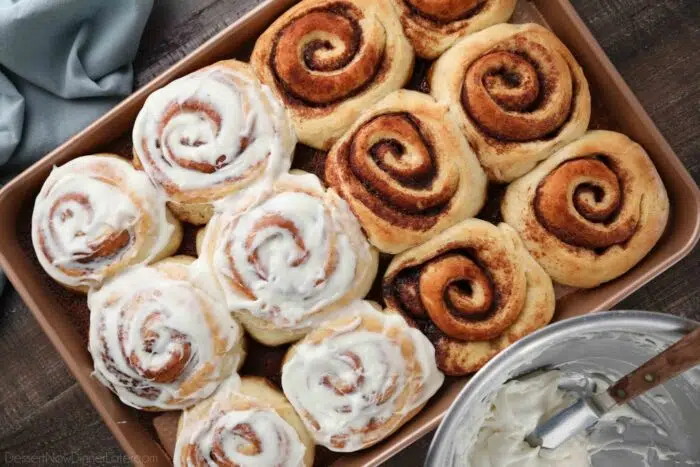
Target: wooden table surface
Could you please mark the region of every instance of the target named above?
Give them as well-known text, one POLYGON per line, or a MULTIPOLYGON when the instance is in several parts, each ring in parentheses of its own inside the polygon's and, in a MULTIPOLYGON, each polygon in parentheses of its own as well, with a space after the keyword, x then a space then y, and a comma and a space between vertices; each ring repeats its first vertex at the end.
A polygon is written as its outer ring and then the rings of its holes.
MULTIPOLYGON (((0 464, 55 465, 110 465, 129 464, 119 446, 16 293, 8 287, 0 301, 0 464)), ((700 180, 700 2, 696 0, 571 0, 577 10, 691 173, 696 183, 700 180)), ((156 0, 136 61, 136 86, 142 85, 184 56, 261 0, 156 0)), ((700 249, 696 249, 684 260, 619 305, 617 309, 645 309, 675 314, 700 320, 700 249)), ((390 466, 421 466, 430 440, 429 435, 386 464, 390 466)))

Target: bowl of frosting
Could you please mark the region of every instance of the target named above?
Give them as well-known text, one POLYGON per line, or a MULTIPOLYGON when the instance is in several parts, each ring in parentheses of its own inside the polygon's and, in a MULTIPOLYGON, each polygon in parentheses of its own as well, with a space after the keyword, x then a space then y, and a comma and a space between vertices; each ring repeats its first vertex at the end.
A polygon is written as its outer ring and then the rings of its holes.
POLYGON ((532 448, 523 439, 542 421, 568 405, 586 391, 600 391, 668 347, 700 324, 693 321, 670 315, 640 311, 616 311, 595 313, 553 324, 521 340, 504 351, 478 372, 464 388, 441 423, 432 442, 425 465, 432 467, 640 467, 700 466, 700 365, 678 376, 624 406, 617 407, 607 414, 592 428, 571 438, 556 449, 532 448))

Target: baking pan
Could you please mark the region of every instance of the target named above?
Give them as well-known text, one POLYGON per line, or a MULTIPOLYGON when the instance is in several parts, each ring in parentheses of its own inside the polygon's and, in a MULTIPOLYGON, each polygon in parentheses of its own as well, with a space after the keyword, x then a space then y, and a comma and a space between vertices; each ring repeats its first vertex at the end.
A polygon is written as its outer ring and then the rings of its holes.
MULTIPOLYGON (((172 465, 169 454, 173 448, 177 414, 155 415, 136 411, 122 404, 91 375, 93 367, 87 348, 88 315, 84 297, 67 292, 47 277, 36 260, 29 235, 31 212, 35 196, 54 165, 60 165, 80 155, 103 151, 116 152, 128 157, 131 153, 130 132, 132 124, 148 94, 176 78, 221 59, 232 57, 246 59, 257 36, 280 14, 293 4, 295 0, 268 0, 227 28, 125 100, 111 111, 24 172, 0 191, 0 214, 4 227, 0 235, 0 264, 92 402, 135 465, 161 466, 172 465)), ((520 0, 512 22, 536 21, 548 25, 572 51, 582 66, 590 84, 593 101, 592 128, 605 128, 621 131, 644 146, 654 162, 667 188, 671 204, 671 215, 666 231, 653 251, 631 271, 616 280, 591 290, 559 289, 556 320, 609 308, 645 284, 691 251, 700 234, 700 194, 695 183, 567 0, 520 0)), ((423 411, 389 439, 368 450, 342 456, 321 448, 317 449, 317 465, 376 466, 436 427, 449 406, 465 383, 467 378, 454 378, 449 380, 423 411)), ((271 350, 253 343, 243 373, 262 374, 279 383, 279 365, 285 348, 271 350)), ((324 154, 299 147, 294 165, 319 173, 324 154)), ((421 73, 427 69, 427 64, 418 62, 413 84, 419 87, 421 73)), ((192 253, 192 232, 188 232, 183 251, 192 253)), ((376 287, 371 298, 378 298, 376 287)), ((494 219, 486 212, 482 217, 494 219)))

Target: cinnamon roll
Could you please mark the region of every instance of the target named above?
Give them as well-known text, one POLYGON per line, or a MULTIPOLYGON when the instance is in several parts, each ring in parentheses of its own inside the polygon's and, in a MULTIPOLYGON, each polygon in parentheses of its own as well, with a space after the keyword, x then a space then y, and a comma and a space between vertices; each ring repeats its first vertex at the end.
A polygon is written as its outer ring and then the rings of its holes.
POLYGON ((194 258, 179 255, 149 266, 136 266, 114 277, 97 289, 91 289, 88 298, 90 317, 89 350, 94 361, 94 375, 127 405, 143 410, 172 410, 187 407, 211 395, 219 384, 239 368, 245 356, 242 328, 231 317, 224 307, 188 280, 188 269, 194 258))
POLYGON ((97 154, 77 158, 52 170, 36 199, 33 211, 31 233, 35 253, 43 269, 56 281, 68 288, 86 293, 89 287, 95 286, 130 265, 151 262, 173 254, 179 246, 182 239, 182 227, 165 206, 165 200, 142 172, 136 171, 128 161, 112 154, 97 154))
POLYGON ((430 96, 412 91, 400 90, 388 96, 365 113, 337 143, 329 153, 326 163, 326 179, 347 202, 360 221, 371 243, 383 252, 396 253, 423 242, 450 226, 477 213, 485 201, 487 179, 468 143, 448 113, 447 106, 438 103, 430 96))
POLYGON ((435 346, 438 367, 448 375, 463 375, 477 371, 499 352, 522 337, 549 323, 553 316, 555 301, 551 279, 529 254, 512 228, 503 223, 497 226, 478 219, 470 219, 452 227, 422 245, 396 256, 387 269, 383 284, 383 297, 388 308, 397 310, 420 329, 435 346))
POLYGON ((302 422, 290 404, 282 394, 263 378, 255 377, 235 377, 222 384, 214 396, 184 411, 180 420, 173 462, 174 467, 236 466, 241 467, 312 467, 314 458, 314 445, 302 422))
POLYGON ((669 216, 669 200, 664 186, 653 164, 644 149, 624 135, 609 131, 591 131, 583 137, 561 149, 530 173, 509 186, 501 205, 504 220, 519 232, 528 250, 554 280, 563 284, 578 287, 593 287, 622 275, 639 262, 654 246, 664 231, 669 216))
POLYGON ((315 325, 345 303, 366 296, 377 272, 378 254, 367 242, 357 221, 343 200, 332 191, 325 191, 319 179, 311 174, 288 174, 280 177, 273 187, 241 202, 246 205, 224 210, 210 221, 200 242, 200 257, 194 271, 200 282, 211 286, 255 339, 267 345, 277 345, 299 339, 315 325))
POLYGON ((552 32, 536 24, 503 24, 493 26, 462 39, 436 61, 430 72, 430 90, 437 100, 449 104, 451 112, 476 152, 490 179, 499 182, 509 182, 531 170, 538 162, 546 158, 557 148, 583 135, 589 123, 591 102, 588 84, 581 68, 569 51, 552 32))
POLYGON ((233 60, 222 61, 174 81, 149 96, 134 125, 133 134, 134 162, 137 167, 143 168, 156 185, 162 188, 169 200, 169 206, 180 219, 195 224, 205 224, 213 213, 212 202, 260 183, 271 183, 277 176, 290 168, 296 138, 284 108, 267 87, 261 85, 247 64, 233 60))
POLYGON ((289 109, 300 141, 315 148, 327 150, 357 118, 361 112, 389 93, 402 87, 408 80, 412 72, 414 59, 413 50, 404 35, 398 17, 389 1, 361 0, 305 0, 290 9, 272 24, 258 39, 251 58, 251 64, 259 78, 273 89, 289 109))
POLYGON ((515 8, 517 0, 392 0, 399 14, 404 31, 418 56, 432 60, 439 56, 461 37, 478 31, 495 24, 508 21, 515 8))
POLYGON ((434 347, 419 331, 410 327, 398 314, 379 312, 370 302, 356 301, 349 305, 342 316, 322 324, 289 350, 282 369, 282 384, 284 392, 317 443, 337 452, 351 452, 366 448, 386 438, 416 414, 441 386, 445 376, 436 368, 434 347))

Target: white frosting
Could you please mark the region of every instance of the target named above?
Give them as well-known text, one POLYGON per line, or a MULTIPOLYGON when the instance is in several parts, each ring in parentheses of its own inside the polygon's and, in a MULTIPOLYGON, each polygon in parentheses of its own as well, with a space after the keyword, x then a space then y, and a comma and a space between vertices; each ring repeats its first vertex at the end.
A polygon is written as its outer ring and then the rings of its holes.
POLYGON ((278 175, 289 170, 296 138, 284 108, 270 90, 252 77, 220 65, 196 72, 176 80, 151 94, 137 117, 133 131, 134 148, 147 173, 156 184, 164 186, 171 197, 178 192, 205 189, 223 184, 236 184, 242 188, 261 182, 270 182, 278 175), (180 161, 191 163, 204 163, 217 169, 210 173, 183 165, 180 161), (247 141, 247 147, 241 146, 247 141))
POLYGON ((471 467, 590 467, 588 444, 584 435, 578 435, 568 440, 556 449, 552 450, 531 447, 523 440, 539 423, 572 403, 576 396, 559 389, 560 372, 554 371, 520 381, 514 380, 505 384, 496 395, 473 444, 460 465, 471 467))
MULTIPOLYGON (((252 399, 249 400, 251 408, 247 410, 227 410, 227 398, 231 397, 232 385, 226 384, 214 395, 214 401, 205 418, 198 421, 191 421, 192 414, 185 411, 182 431, 178 436, 174 454, 173 465, 180 467, 198 467, 188 459, 182 459, 183 449, 189 445, 195 445, 202 460, 209 466, 221 465, 212 457, 212 447, 218 444, 223 448, 225 459, 240 467, 302 467, 306 449, 295 430, 273 409, 252 399), (252 437, 260 446, 251 446, 252 437)), ((232 397, 245 397, 240 394, 232 397)))
POLYGON ((363 448, 367 439, 377 441, 403 422, 402 417, 423 404, 438 390, 445 377, 437 370, 434 348, 424 335, 407 324, 399 315, 379 312, 366 301, 356 301, 344 309, 344 314, 358 317, 350 323, 339 326, 327 321, 322 327, 333 332, 317 344, 310 342, 308 337, 297 345, 295 353, 282 368, 282 384, 285 394, 302 418, 316 442, 337 451, 350 452, 363 448), (419 370, 412 372, 406 359, 402 354, 401 339, 410 338, 419 370), (371 331, 361 327, 361 315, 381 320, 384 328, 380 331, 371 331), (346 437, 344 447, 333 446, 333 437, 346 437), (373 433, 363 433, 371 422, 376 426, 373 433), (399 403, 406 391, 410 391, 403 403, 399 403), (333 388, 348 388, 341 392, 333 388), (391 419, 390 426, 382 426, 391 419), (416 393, 410 388, 420 388, 416 393))
POLYGON ((247 211, 240 209, 240 204, 218 204, 220 213, 214 216, 207 229, 199 262, 195 265, 193 274, 201 276, 203 267, 206 274, 198 281, 205 282, 207 270, 223 292, 229 310, 243 310, 280 328, 296 328, 308 326, 328 316, 315 317, 315 313, 341 299, 356 282, 364 279, 360 274, 370 274, 369 268, 363 267, 360 271, 359 262, 370 262, 370 247, 362 234, 360 225, 343 200, 332 191, 325 192, 318 177, 310 174, 298 175, 284 174, 274 188, 251 194, 247 211), (262 227, 268 220, 272 220, 267 226, 262 227))
POLYGON ((143 257, 143 262, 149 262, 166 246, 173 233, 174 226, 167 222, 165 200, 143 172, 137 171, 125 160, 114 157, 96 156, 83 156, 53 169, 43 186, 35 202, 32 220, 32 239, 37 256, 42 266, 51 277, 64 284, 75 287, 96 285, 104 279, 108 268, 114 269, 115 264, 130 264, 143 248, 148 248, 150 254, 143 257), (129 236, 128 243, 113 256, 91 258, 99 249, 105 239, 126 231, 129 236))
POLYGON ((238 325, 221 305, 189 282, 172 278, 154 267, 136 266, 109 280, 99 289, 92 289, 88 296, 88 306, 91 311, 89 347, 95 366, 94 374, 102 383, 114 391, 125 404, 138 408, 153 407, 166 410, 186 407, 212 394, 222 379, 228 376, 237 365, 237 356, 230 352, 237 342, 240 331, 238 325), (184 358, 188 344, 190 357, 182 363, 183 369, 164 382, 156 381, 157 377, 145 373, 161 371, 171 359, 184 358), (148 333, 151 339, 149 352, 144 333, 148 333), (189 386, 185 394, 182 389, 186 382, 189 386), (132 363, 135 357, 140 364, 132 363))
MULTIPOLYGON (((554 450, 532 448, 523 440, 538 424, 572 403, 584 389, 589 379, 595 380, 598 391, 606 390, 610 381, 601 378, 600 370, 594 369, 591 373, 552 371, 534 377, 511 381, 503 385, 491 400, 490 408, 480 415, 476 413, 470 420, 466 420, 460 435, 462 451, 453 464, 468 467, 551 467, 556 466, 579 467, 619 465, 623 466, 700 465, 700 461, 694 461, 671 447, 674 443, 669 438, 669 434, 659 426, 659 422, 673 426, 678 419, 651 419, 627 405, 619 406, 604 414, 593 428, 570 439, 554 450)), ((649 394, 634 401, 640 404, 649 394)), ((605 364, 611 365, 606 356, 605 364)), ((626 371, 630 363, 625 363, 626 371)), ((606 372, 611 372, 606 365, 606 372)))

